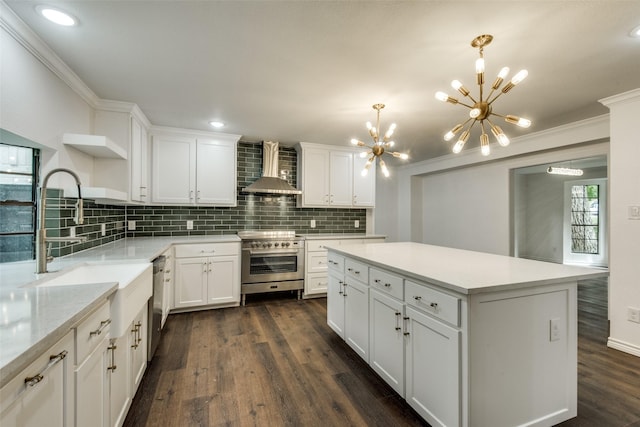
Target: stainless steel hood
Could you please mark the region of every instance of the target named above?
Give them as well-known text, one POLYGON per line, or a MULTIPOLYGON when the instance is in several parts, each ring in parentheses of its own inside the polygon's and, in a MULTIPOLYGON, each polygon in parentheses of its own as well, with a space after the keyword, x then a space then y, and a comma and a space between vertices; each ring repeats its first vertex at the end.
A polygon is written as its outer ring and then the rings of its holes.
POLYGON ((263 170, 262 177, 242 190, 244 192, 252 193, 275 194, 302 194, 302 192, 289 184, 286 180, 279 178, 278 173, 278 142, 267 141, 263 141, 263 170))

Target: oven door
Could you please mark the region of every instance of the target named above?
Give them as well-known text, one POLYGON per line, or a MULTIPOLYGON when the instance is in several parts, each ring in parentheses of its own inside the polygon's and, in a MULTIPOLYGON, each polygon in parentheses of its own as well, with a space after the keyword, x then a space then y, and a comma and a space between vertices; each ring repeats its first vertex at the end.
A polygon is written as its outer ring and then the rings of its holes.
POLYGON ((241 264, 242 268, 241 277, 242 284, 251 283, 260 283, 277 281, 296 280, 302 280, 304 277, 304 251, 296 249, 266 249, 242 249, 242 257, 241 264))

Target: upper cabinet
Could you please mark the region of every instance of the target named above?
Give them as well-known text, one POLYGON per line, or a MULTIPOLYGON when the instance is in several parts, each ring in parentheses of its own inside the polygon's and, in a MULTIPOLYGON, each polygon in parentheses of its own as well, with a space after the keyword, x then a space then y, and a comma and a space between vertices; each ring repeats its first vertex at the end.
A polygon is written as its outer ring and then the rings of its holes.
POLYGON ((163 128, 154 128, 152 140, 152 203, 191 205, 236 206, 237 202, 237 183, 236 172, 237 142, 241 136, 227 134, 198 132, 181 129, 163 128))
POLYGON ((298 199, 298 206, 303 207, 343 207, 366 208, 375 206, 375 165, 372 165, 367 176, 362 176, 361 172, 366 161, 359 156, 360 150, 355 149, 306 143, 301 143, 296 146, 298 153, 298 187, 302 192, 298 199))

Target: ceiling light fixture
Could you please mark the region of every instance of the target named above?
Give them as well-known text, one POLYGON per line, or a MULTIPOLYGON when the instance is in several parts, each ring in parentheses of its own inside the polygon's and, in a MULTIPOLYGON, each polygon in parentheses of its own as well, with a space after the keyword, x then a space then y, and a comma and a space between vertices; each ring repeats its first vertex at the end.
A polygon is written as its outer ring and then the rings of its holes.
POLYGON ((212 127, 216 128, 220 128, 224 127, 224 123, 219 121, 210 121, 209 123, 212 127))
POLYGON ((73 26, 77 25, 77 20, 73 16, 68 13, 52 7, 48 6, 41 5, 36 7, 37 11, 44 17, 48 20, 59 25, 64 26, 73 26))
MULTIPOLYGON (((369 149, 359 154, 362 158, 369 157, 362 172, 362 176, 366 176, 370 167, 377 158, 382 172, 386 177, 389 177, 389 171, 382 157, 386 149, 393 147, 396 143, 390 139, 393 134, 396 127, 395 123, 391 124, 381 140, 380 137, 380 110, 386 106, 379 103, 372 106, 377 112, 377 120, 375 128, 369 121, 365 124, 374 142, 372 146, 367 146, 364 142, 354 138, 351 139, 351 143, 360 147, 366 147, 369 149)), ((397 152, 388 152, 393 156, 405 160, 409 158, 408 154, 397 152)))
POLYGON ((581 169, 568 168, 558 167, 550 167, 552 166, 548 167, 547 172, 549 174, 565 175, 572 176, 582 176, 583 174, 583 170, 581 169))
POLYGON ((454 104, 460 104, 470 109, 468 119, 464 122, 458 124, 443 136, 446 141, 450 141, 467 123, 471 122, 468 128, 463 131, 453 148, 453 153, 459 153, 468 139, 472 128, 476 122, 480 122, 482 132, 480 137, 481 153, 485 156, 490 155, 489 138, 485 131, 484 121, 487 121, 492 132, 500 145, 505 147, 509 145, 510 141, 500 127, 496 125, 489 119, 492 115, 503 118, 506 122, 514 124, 527 129, 531 124, 530 120, 512 115, 502 115, 495 113, 492 109, 492 105, 501 95, 506 93, 528 76, 527 70, 522 70, 515 74, 507 84, 498 91, 509 72, 509 68, 505 67, 501 69, 492 85, 489 94, 485 97, 483 93, 485 65, 483 55, 483 48, 492 42, 494 36, 485 34, 477 37, 471 42, 471 46, 479 49, 479 58, 475 63, 477 82, 479 89, 479 99, 475 99, 459 80, 452 80, 451 86, 472 101, 473 105, 466 104, 440 91, 435 94, 436 99, 454 104), (495 91, 499 92, 493 96, 495 91))

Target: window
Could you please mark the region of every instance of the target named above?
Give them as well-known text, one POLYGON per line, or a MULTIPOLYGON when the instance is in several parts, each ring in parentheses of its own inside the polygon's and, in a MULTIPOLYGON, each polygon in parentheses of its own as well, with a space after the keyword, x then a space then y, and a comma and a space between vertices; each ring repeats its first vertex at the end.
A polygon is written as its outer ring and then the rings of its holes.
POLYGON ((585 254, 599 254, 599 227, 600 223, 599 216, 599 185, 573 185, 571 188, 571 249, 572 253, 585 254))
POLYGON ((0 262, 9 262, 35 259, 36 202, 36 188, 38 180, 37 172, 39 168, 39 150, 29 148, 0 144, 0 262))

